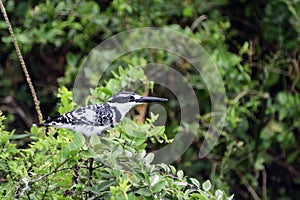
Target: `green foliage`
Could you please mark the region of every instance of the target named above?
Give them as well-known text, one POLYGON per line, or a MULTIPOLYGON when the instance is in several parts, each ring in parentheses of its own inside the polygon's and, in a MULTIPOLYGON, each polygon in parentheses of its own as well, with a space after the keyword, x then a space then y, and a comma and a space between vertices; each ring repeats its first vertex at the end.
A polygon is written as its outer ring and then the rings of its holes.
MULTIPOLYGON (((152 142, 169 143, 164 126, 155 126, 154 123, 158 116, 151 114, 151 118, 139 124, 126 117, 119 126, 111 129, 105 137, 101 137, 94 135, 90 138, 85 138, 80 134, 64 129, 50 128, 46 131, 33 126, 30 131, 31 141, 26 149, 20 149, 13 143, 12 139, 14 132, 5 131, 2 122, 5 118, 0 114, 1 145, 3 148, 1 154, 1 176, 4 181, 0 188, 0 194, 5 198, 38 199, 50 198, 59 199, 63 198, 72 199, 149 199, 157 198, 172 199, 226 199, 226 194, 218 189, 214 194, 209 181, 204 182, 202 187, 197 179, 186 177, 182 170, 176 170, 174 166, 162 164, 156 165, 151 164, 155 154, 145 152, 148 138, 152 142), (43 135, 45 131, 47 136, 43 135)), ((151 84, 147 82, 141 69, 130 67, 126 70, 119 66, 119 74, 114 73, 114 78, 107 82, 105 86, 99 87, 92 91, 92 96, 100 97, 102 93, 111 95, 115 85, 126 85, 137 80, 144 80, 144 84, 151 84), (125 74, 128 79, 121 79, 125 74)), ((58 109, 60 113, 68 112, 73 109, 72 94, 67 88, 63 87, 58 90, 60 101, 58 109)))
MULTIPOLYGON (((128 119, 118 128, 112 129, 107 137, 99 137, 94 135, 88 140, 78 133, 73 134, 72 132, 64 129, 56 130, 52 128, 47 131, 47 137, 44 137, 43 130, 33 126, 30 133, 33 141, 29 145, 28 149, 19 149, 11 140, 13 133, 5 131, 2 122, 5 118, 0 114, 0 125, 1 157, 0 167, 1 171, 1 180, 4 180, 0 187, 0 195, 6 199, 19 198, 24 199, 49 198, 60 199, 64 198, 71 199, 151 199, 155 198, 174 199, 225 199, 227 195, 218 189, 215 194, 210 187, 210 182, 206 181, 201 187, 199 181, 193 178, 187 178, 181 170, 177 171, 174 167, 163 164, 156 165, 150 164, 155 156, 151 153, 146 154, 145 147, 145 141, 139 141, 140 137, 158 137, 164 132, 161 128, 153 127, 152 121, 156 119, 149 119, 145 123, 138 125, 128 119), (139 136, 132 137, 132 133, 137 133, 139 136), (150 135, 143 136, 149 131, 150 135), (145 132, 145 127, 148 127, 145 132), (143 129, 144 131, 138 132, 143 129)), ((61 88, 60 92, 65 91, 67 95, 61 94, 61 100, 70 93, 61 88)), ((67 107, 71 102, 63 102, 63 106, 67 107)))
MULTIPOLYGON (((44 193, 55 198, 63 198, 63 193, 67 194, 65 198, 106 195, 116 199, 134 199, 151 194, 164 195, 176 199, 175 190, 184 198, 205 199, 207 194, 219 197, 222 192, 212 188, 219 188, 226 193, 233 193, 240 199, 250 199, 256 195, 260 198, 296 199, 299 195, 299 128, 300 98, 298 93, 299 87, 299 18, 300 8, 297 0, 278 0, 257 2, 240 0, 236 1, 221 0, 215 1, 168 1, 164 0, 146 1, 76 1, 58 1, 26 2, 4 1, 7 10, 24 57, 38 89, 43 111, 48 114, 52 109, 64 113, 76 107, 72 102, 72 93, 65 89, 71 87, 78 68, 92 48, 111 36, 122 31, 140 27, 153 26, 165 27, 182 33, 201 43, 218 67, 226 88, 228 110, 224 129, 217 144, 207 157, 199 160, 197 156, 210 120, 211 112, 210 95, 202 78, 192 66, 181 59, 162 50, 140 50, 128 53, 110 65, 114 74, 104 74, 99 87, 92 89, 85 103, 96 103, 104 101, 112 94, 140 82, 147 87, 137 89, 140 94, 149 89, 159 94, 170 95, 170 100, 166 107, 168 115, 166 126, 155 126, 156 115, 140 124, 127 119, 104 138, 93 137, 85 143, 81 136, 70 131, 50 128, 45 138, 43 130, 32 127, 30 133, 30 141, 20 137, 29 136, 19 129, 6 132, 2 123, 1 132, 0 179, 1 195, 7 197, 19 195, 23 192, 23 198, 42 197, 44 193), (181 158, 169 166, 154 166, 150 164, 142 170, 141 165, 149 162, 143 151, 171 142, 177 131, 180 117, 176 98, 145 80, 140 68, 135 67, 148 63, 158 63, 170 66, 180 72, 193 88, 200 102, 200 129, 192 145, 181 158), (141 175, 133 173, 122 165, 119 158, 133 162, 131 167, 143 172, 141 175), (56 92, 56 79, 60 87, 58 109, 53 109, 55 99, 51 94, 56 92), (93 157, 93 179, 89 181, 89 163, 93 157), (180 179, 187 186, 173 184, 180 179), (78 183, 73 182, 72 177, 78 177, 78 183), (32 190, 24 192, 27 184, 32 190), (107 156, 114 158, 114 162, 108 160, 107 156), (191 193, 192 188, 197 188, 197 192, 191 193), (147 182, 157 182, 153 186, 147 182), (198 178, 192 180, 186 176, 198 178), (185 172, 186 178, 179 169, 185 172), (209 178, 210 184, 204 181, 209 178), (102 157, 96 157, 101 152, 102 157)), ((30 95, 18 66, 17 58, 4 21, 0 21, 0 77, 1 100, 8 96, 14 96, 19 104, 28 108, 26 113, 33 109, 30 95)), ((8 129, 18 128, 23 123, 10 124, 19 119, 15 113, 6 110, 8 129)), ((184 124, 187 130, 195 124, 184 124)), ((94 80, 94 72, 90 71, 91 80, 94 80)), ((7 109, 6 105, 1 105, 1 109, 7 109)))
POLYGON ((300 28, 299 30, 300 25, 299 4, 295 1, 281 0, 277 0, 269 3, 266 7, 266 15, 263 20, 265 27, 264 36, 266 40, 278 43, 284 48, 288 50, 292 50, 299 47, 300 38, 295 36, 300 33, 300 28), (291 36, 293 38, 295 37, 296 40, 291 40, 291 36), (282 13, 279 16, 278 13, 282 13))

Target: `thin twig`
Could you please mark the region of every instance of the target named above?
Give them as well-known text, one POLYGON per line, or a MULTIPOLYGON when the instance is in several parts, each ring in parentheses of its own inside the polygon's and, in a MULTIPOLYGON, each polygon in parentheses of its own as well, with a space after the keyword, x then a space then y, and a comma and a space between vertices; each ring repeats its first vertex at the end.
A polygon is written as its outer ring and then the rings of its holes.
POLYGON ((263 178, 262 183, 262 188, 263 200, 268 200, 267 191, 267 174, 266 169, 263 169, 262 172, 262 180, 263 178))
POLYGON ((196 20, 192 23, 191 28, 192 31, 194 31, 197 27, 200 22, 207 19, 207 16, 205 15, 200 15, 200 16, 196 18, 196 20))
POLYGON ((73 157, 72 157, 68 159, 67 159, 61 163, 53 170, 51 172, 40 177, 31 181, 30 182, 34 183, 39 181, 53 174, 58 172, 59 171, 69 169, 73 169, 71 168, 64 168, 59 170, 59 168, 71 160, 73 157))
MULTIPOLYGON (((271 155, 273 159, 273 161, 281 167, 287 170, 291 173, 291 175, 297 178, 299 178, 300 176, 300 174, 299 169, 297 169, 281 160, 282 159, 276 158, 277 157, 271 155)), ((268 155, 270 155, 269 153, 268 155)))
POLYGON ((235 170, 234 171, 236 174, 240 179, 240 180, 244 180, 245 181, 241 181, 245 186, 251 195, 254 200, 260 200, 260 198, 254 189, 250 184, 239 171, 235 170))
POLYGON ((47 187, 44 192, 42 198, 42 200, 44 200, 49 189, 49 181, 47 184, 47 187))
POLYGON ((1 107, 1 110, 5 110, 6 109, 15 114, 18 114, 23 121, 29 129, 31 127, 33 123, 33 119, 28 115, 26 111, 23 110, 21 106, 19 106, 19 105, 16 101, 12 96, 8 96, 2 101, 9 107, 1 107))
POLYGON ((0 8, 6 23, 13 42, 21 65, 31 92, 34 102, 36 111, 38 115, 39 123, 42 123, 43 119, 39 104, 40 104, 38 99, 34 88, 30 77, 27 69, 23 58, 19 47, 11 25, 8 17, 4 6, 2 0, 0 0, 0 8))
MULTIPOLYGON (((89 158, 89 178, 88 176, 89 182, 89 186, 92 187, 92 177, 94 168, 93 167, 94 158, 89 158)), ((89 191, 89 197, 92 197, 92 193, 93 192, 89 191)))
POLYGON ((300 76, 300 72, 299 61, 297 59, 297 53, 295 52, 292 59, 292 65, 294 69, 293 72, 294 78, 291 77, 292 80, 293 78, 292 83, 291 90, 294 92, 296 92, 296 88, 295 88, 297 84, 299 81, 300 76))

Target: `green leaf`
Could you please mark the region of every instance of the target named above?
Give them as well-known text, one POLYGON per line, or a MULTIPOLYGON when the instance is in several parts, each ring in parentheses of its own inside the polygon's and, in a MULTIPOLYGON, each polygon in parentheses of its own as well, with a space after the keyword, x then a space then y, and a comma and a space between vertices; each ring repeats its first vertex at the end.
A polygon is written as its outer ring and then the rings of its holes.
POLYGON ((73 140, 73 143, 76 149, 80 149, 83 145, 85 142, 85 137, 80 133, 76 132, 73 140))
POLYGON ((32 40, 27 34, 20 34, 16 35, 16 37, 17 41, 23 44, 29 44, 33 41, 32 40))
POLYGON ((211 186, 211 182, 208 180, 206 181, 202 184, 202 187, 205 192, 206 190, 206 192, 210 190, 212 185, 211 186))
POLYGON ((279 120, 281 121, 287 117, 288 116, 288 112, 290 112, 285 108, 281 109, 279 111, 279 120))
POLYGON ((36 135, 38 134, 38 130, 39 130, 37 126, 31 126, 30 131, 31 134, 36 135))
POLYGON ((287 100, 288 100, 287 95, 285 92, 281 92, 277 95, 277 99, 279 103, 283 105, 286 104, 287 100))
POLYGON ((151 187, 155 185, 159 180, 160 176, 159 178, 159 175, 155 175, 154 177, 151 177, 151 186, 150 184, 151 187))
POLYGON ((135 139, 134 145, 137 146, 139 146, 143 144, 147 139, 146 137, 142 138, 143 137, 137 137, 139 138, 135 139))
POLYGON ((172 174, 174 174, 175 176, 176 172, 176 168, 174 166, 170 165, 169 167, 171 168, 172 174))
POLYGON ((61 153, 62 161, 68 159, 71 155, 70 154, 70 150, 68 146, 66 146, 62 151, 61 153))
POLYGON ((299 154, 299 150, 295 150, 295 151, 290 153, 287 158, 287 163, 291 164, 292 163, 297 159, 299 154))
POLYGON ((181 180, 183 179, 184 174, 182 170, 179 170, 177 173, 178 178, 181 180))
POLYGON ((265 160, 263 157, 258 157, 255 162, 254 164, 254 168, 257 170, 261 170, 265 168, 264 166, 265 160))
POLYGON ((145 160, 144 158, 145 162, 150 164, 153 160, 154 158, 154 154, 153 153, 149 153, 145 158, 145 160))
POLYGON ((193 193, 191 194, 190 195, 191 199, 194 200, 207 200, 209 199, 204 196, 204 195, 197 193, 193 193))
POLYGON ((80 155, 84 156, 85 157, 93 157, 94 155, 94 153, 88 149, 89 150, 84 150, 80 151, 80 155))
POLYGON ((191 7, 185 7, 182 12, 183 14, 183 16, 187 17, 191 17, 192 15, 193 10, 192 9, 191 7))
POLYGON ((195 178, 190 178, 190 181, 199 189, 200 189, 200 185, 199 181, 195 178))
POLYGON ((4 21, 0 21, 0 29, 7 29, 7 25, 4 21))
POLYGON ((104 138, 100 138, 101 144, 102 144, 107 147, 110 147, 111 144, 110 143, 108 140, 109 139, 104 138))
POLYGON ((142 188, 138 189, 135 193, 141 195, 141 196, 150 197, 152 195, 151 191, 147 188, 142 188))
POLYGON ((156 126, 152 128, 151 132, 151 136, 163 136, 165 131, 165 126, 156 126))
POLYGON ((10 139, 13 140, 21 139, 31 136, 28 134, 15 134, 13 135, 12 135, 10 139))
POLYGON ((95 148, 95 146, 101 144, 101 143, 99 138, 100 137, 95 134, 93 134, 90 139, 90 143, 93 148, 95 148))
POLYGON ((120 77, 124 77, 126 73, 124 69, 120 66, 119 65, 119 69, 118 67, 120 77))
POLYGON ((98 182, 97 187, 98 192, 101 191, 105 191, 107 189, 117 181, 114 180, 110 180, 106 181, 102 181, 100 184, 98 182))
POLYGON ((69 52, 68 54, 67 52, 66 61, 67 59, 67 64, 71 66, 76 66, 76 65, 78 61, 78 59, 76 55, 71 52, 69 52))
POLYGON ((161 180, 159 181, 152 187, 152 191, 155 193, 159 192, 165 188, 166 182, 165 180, 161 180))
POLYGON ((249 43, 247 40, 246 42, 244 42, 243 46, 240 48, 239 53, 241 55, 245 53, 249 54, 248 53, 250 52, 249 43))
POLYGON ((174 181, 175 185, 179 186, 183 186, 184 187, 188 185, 188 183, 183 181, 175 181, 175 183, 174 181))
POLYGON ((218 190, 215 191, 215 195, 217 198, 218 199, 222 199, 224 194, 223 191, 222 191, 218 189, 218 190))
POLYGON ((74 144, 74 141, 73 143, 69 143, 66 148, 68 148, 69 152, 69 154, 73 156, 77 154, 79 150, 80 146, 79 147, 74 144))

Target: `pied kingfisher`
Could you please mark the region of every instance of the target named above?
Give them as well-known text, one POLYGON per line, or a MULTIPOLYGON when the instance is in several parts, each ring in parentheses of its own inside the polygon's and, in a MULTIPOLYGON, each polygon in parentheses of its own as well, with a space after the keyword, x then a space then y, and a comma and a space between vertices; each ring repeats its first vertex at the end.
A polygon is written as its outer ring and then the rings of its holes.
POLYGON ((59 116, 50 117, 42 124, 34 124, 37 126, 53 126, 59 128, 64 128, 81 133, 87 137, 89 137, 94 134, 101 135, 101 132, 111 128, 117 125, 124 117, 134 106, 149 102, 164 102, 169 100, 164 98, 152 97, 146 97, 138 95, 132 92, 120 92, 120 93, 113 95, 108 102, 105 102, 101 104, 90 105, 82 107, 77 110, 72 111, 59 116))

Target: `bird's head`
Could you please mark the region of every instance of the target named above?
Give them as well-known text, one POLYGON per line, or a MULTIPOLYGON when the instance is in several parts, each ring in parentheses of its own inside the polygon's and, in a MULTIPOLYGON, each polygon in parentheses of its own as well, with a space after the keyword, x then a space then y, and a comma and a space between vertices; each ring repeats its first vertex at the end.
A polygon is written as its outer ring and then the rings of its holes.
POLYGON ((164 102, 168 101, 167 99, 163 98, 153 97, 149 97, 141 96, 132 92, 128 92, 124 91, 126 92, 121 92, 112 96, 108 102, 112 104, 117 104, 121 105, 121 104, 125 105, 129 107, 129 109, 137 105, 144 104, 142 103, 157 102, 164 102))

